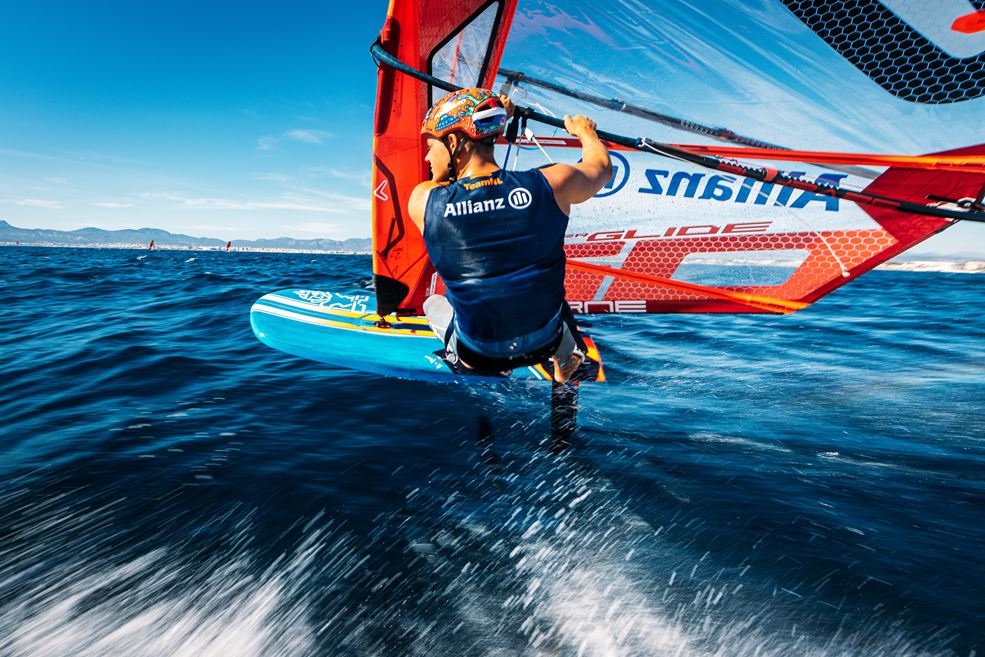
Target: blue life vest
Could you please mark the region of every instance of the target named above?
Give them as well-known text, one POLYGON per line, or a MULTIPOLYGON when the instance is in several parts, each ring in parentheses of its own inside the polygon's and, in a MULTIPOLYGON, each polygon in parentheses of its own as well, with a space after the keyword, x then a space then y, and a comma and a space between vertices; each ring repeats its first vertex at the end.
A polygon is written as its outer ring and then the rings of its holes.
POLYGON ((564 300, 565 257, 563 247, 568 218, 557 205, 553 190, 542 173, 536 169, 522 172, 499 171, 489 176, 461 179, 448 186, 434 188, 430 191, 424 219, 424 239, 430 259, 446 285, 446 295, 455 312, 455 324, 460 337, 468 346, 489 353, 535 349, 556 338, 560 330, 560 310, 564 300))

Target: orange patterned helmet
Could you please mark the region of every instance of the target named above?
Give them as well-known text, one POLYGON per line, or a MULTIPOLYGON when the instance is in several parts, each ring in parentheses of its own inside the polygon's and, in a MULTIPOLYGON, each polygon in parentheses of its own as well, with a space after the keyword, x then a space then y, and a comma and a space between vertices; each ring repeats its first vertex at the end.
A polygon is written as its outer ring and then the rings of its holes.
POLYGON ((507 112, 498 96, 490 90, 479 88, 470 88, 451 92, 436 102, 425 116, 421 133, 440 139, 453 132, 461 132, 472 140, 483 140, 502 133, 507 122, 507 112))

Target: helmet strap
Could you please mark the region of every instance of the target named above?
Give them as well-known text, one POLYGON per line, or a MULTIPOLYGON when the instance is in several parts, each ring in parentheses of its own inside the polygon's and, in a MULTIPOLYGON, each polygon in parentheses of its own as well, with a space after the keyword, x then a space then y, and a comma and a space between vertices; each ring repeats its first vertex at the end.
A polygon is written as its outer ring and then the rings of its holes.
POLYGON ((452 182, 456 181, 458 176, 456 164, 456 159, 458 155, 462 150, 467 140, 461 136, 458 143, 453 152, 449 144, 446 137, 441 138, 442 143, 445 145, 450 155, 450 159, 448 167, 449 173, 449 180, 452 182))

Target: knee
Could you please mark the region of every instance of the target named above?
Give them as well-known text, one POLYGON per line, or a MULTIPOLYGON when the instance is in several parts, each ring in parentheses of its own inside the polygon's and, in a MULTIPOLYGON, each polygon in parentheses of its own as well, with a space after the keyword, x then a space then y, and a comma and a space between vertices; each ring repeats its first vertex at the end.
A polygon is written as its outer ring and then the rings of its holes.
POLYGON ((423 303, 422 307, 426 315, 429 315, 450 307, 450 304, 444 296, 436 294, 428 297, 423 303))

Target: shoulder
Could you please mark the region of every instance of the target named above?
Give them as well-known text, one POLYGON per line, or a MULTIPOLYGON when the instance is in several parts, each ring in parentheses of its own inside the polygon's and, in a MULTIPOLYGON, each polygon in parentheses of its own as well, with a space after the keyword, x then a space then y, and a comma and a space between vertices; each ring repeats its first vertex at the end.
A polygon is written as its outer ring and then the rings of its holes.
POLYGON ((431 181, 426 181, 417 185, 411 192, 408 202, 408 209, 411 220, 416 224, 423 234, 424 220, 427 204, 431 191, 437 188, 442 188, 447 187, 447 183, 438 183, 431 181))
POLYGON ((413 189, 410 198, 412 202, 415 199, 425 201, 433 189, 447 186, 447 183, 438 183, 431 181, 425 181, 420 183, 413 189))
POLYGON ((562 163, 558 163, 535 170, 540 173, 552 188, 556 190, 563 185, 574 176, 578 174, 578 169, 571 165, 562 163))
POLYGON ((569 215, 571 206, 570 189, 578 174, 578 168, 567 164, 559 163, 533 170, 532 171, 540 176, 553 197, 555 203, 562 214, 569 215))

